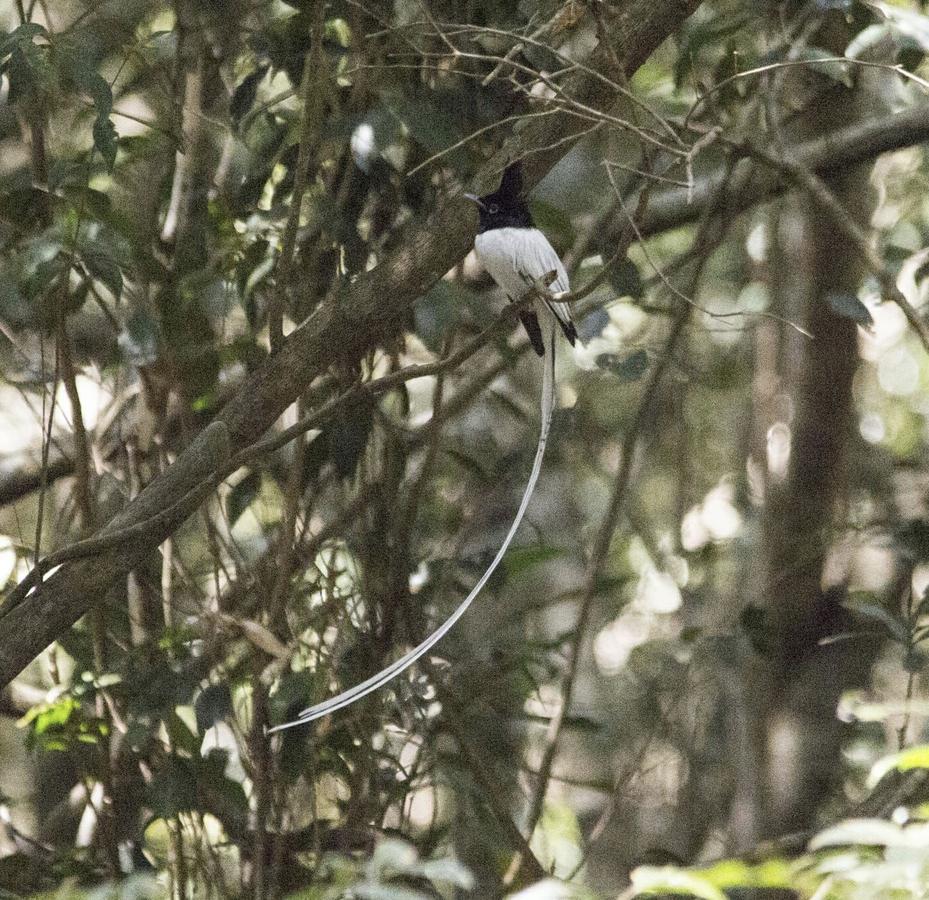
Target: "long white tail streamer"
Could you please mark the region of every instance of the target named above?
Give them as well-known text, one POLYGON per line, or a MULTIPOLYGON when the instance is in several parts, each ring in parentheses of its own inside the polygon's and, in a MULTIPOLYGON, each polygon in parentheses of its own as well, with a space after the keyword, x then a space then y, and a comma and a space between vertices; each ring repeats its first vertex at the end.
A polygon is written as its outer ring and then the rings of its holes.
POLYGON ((547 335, 543 365, 543 382, 541 400, 541 427, 533 466, 516 515, 505 538, 492 562, 467 596, 441 626, 408 653, 370 678, 335 696, 303 710, 295 720, 268 729, 270 734, 310 722, 346 707, 384 686, 423 656, 443 638, 464 614, 502 561, 522 521, 539 477, 550 428, 554 403, 554 380, 556 327, 553 320, 550 329, 546 326, 551 315, 543 315, 543 338, 547 335))

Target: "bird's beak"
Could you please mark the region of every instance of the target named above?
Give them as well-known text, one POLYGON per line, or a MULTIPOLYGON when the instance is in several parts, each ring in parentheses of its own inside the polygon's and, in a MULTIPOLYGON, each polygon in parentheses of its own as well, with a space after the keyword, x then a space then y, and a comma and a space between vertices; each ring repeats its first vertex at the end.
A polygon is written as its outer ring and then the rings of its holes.
POLYGON ((464 193, 463 196, 467 199, 477 204, 481 209, 485 209, 485 207, 481 200, 477 195, 470 193, 464 193))

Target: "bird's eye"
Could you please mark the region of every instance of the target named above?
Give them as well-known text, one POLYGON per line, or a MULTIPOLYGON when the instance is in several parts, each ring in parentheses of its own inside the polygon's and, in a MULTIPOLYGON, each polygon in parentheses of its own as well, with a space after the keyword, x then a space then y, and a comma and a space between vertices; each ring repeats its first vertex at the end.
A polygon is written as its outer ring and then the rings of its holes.
POLYGON ((497 214, 499 211, 499 206, 496 204, 490 204, 488 208, 488 211, 492 214, 497 214))

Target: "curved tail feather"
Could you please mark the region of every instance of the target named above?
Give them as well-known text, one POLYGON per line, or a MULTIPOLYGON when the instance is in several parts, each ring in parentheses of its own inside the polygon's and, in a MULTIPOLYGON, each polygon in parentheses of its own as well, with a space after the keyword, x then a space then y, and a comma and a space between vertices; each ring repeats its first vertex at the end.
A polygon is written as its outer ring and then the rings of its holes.
POLYGON ((376 674, 342 693, 303 710, 295 720, 267 729, 270 733, 305 724, 346 707, 384 686, 427 653, 444 637, 464 614, 502 561, 522 521, 539 477, 550 428, 554 405, 555 331, 555 322, 549 327, 547 322, 543 332, 546 337, 541 408, 541 427, 533 466, 517 512, 508 532, 492 562, 469 593, 449 617, 428 637, 402 657, 376 674))

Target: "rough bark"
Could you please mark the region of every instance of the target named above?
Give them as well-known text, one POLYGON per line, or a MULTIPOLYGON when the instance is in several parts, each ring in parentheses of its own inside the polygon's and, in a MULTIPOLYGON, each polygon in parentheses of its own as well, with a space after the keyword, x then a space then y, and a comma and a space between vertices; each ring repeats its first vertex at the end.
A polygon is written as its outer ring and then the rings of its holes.
MULTIPOLYGON (((288 338, 280 352, 258 371, 222 411, 220 421, 233 453, 256 439, 332 364, 356 359, 366 350, 399 332, 409 307, 469 250, 477 226, 473 205, 457 196, 448 198, 427 221, 414 222, 402 232, 384 262, 326 299, 306 322, 288 338)), ((12 609, 0 611, 0 687, 8 683, 23 667, 84 613, 140 557, 163 541, 183 519, 160 523, 121 554, 113 550, 101 558, 63 567, 12 609)), ((615 57, 621 58, 626 75, 630 77, 657 47, 700 5, 700 0, 630 0, 615 6, 611 32, 612 46, 598 48, 588 65, 608 73, 615 57)), ((570 114, 533 121, 484 166, 473 184, 481 193, 496 182, 508 159, 525 154, 525 179, 530 188, 572 147, 588 123, 570 114)), ((190 488, 189 480, 178 473, 203 472, 187 451, 127 506, 110 528, 140 523, 179 500, 190 488)), ((569 88, 573 96, 590 105, 603 106, 613 100, 611 88, 600 79, 582 73, 569 88)))

